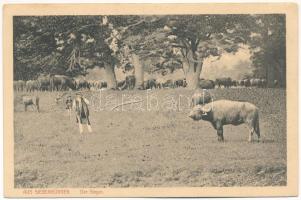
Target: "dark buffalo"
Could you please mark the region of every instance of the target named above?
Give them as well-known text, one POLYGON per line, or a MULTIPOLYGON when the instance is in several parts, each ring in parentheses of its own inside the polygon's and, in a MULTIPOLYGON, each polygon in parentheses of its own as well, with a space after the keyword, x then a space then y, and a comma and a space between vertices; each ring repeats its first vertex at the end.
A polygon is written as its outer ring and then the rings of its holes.
POLYGON ((120 90, 124 90, 126 87, 126 81, 124 80, 120 81, 118 81, 117 84, 117 88, 120 90))
POLYGON ((146 81, 144 81, 144 89, 155 89, 157 85, 156 80, 157 79, 150 79, 146 81))
POLYGON ((126 76, 126 80, 125 78, 126 84, 126 88, 131 90, 135 88, 136 79, 134 75, 133 75, 126 76))
POLYGON ((239 125, 244 123, 248 126, 249 130, 249 142, 251 142, 254 131, 257 135, 258 141, 260 140, 259 117, 259 113, 258 108, 254 105, 248 102, 244 102, 225 100, 219 100, 203 105, 198 105, 193 108, 189 115, 192 119, 197 120, 203 120, 211 122, 212 126, 217 130, 218 141, 224 141, 223 132, 223 126, 228 124, 235 125, 239 125))
POLYGON ((91 89, 90 88, 90 86, 88 81, 84 79, 80 78, 76 78, 74 82, 75 82, 75 86, 77 90, 91 89))
POLYGON ((216 84, 220 89, 222 85, 223 86, 225 87, 223 88, 228 88, 232 86, 232 79, 229 77, 225 78, 220 78, 216 79, 216 84))
POLYGON ((41 74, 38 78, 37 80, 39 85, 39 90, 42 91, 46 91, 51 89, 50 84, 51 84, 50 77, 51 76, 47 75, 41 74))
POLYGON ((174 83, 174 87, 186 87, 187 85, 186 79, 177 79, 179 80, 175 80, 174 83))
POLYGON ((250 87, 251 83, 250 84, 250 79, 244 79, 243 82, 245 87, 250 87))
POLYGON ((65 90, 69 89, 67 88, 74 90, 76 89, 76 85, 74 80, 71 78, 67 76, 63 75, 55 75, 50 77, 50 84, 53 92, 55 90, 60 91, 65 90))
POLYGON ((201 79, 199 82, 199 87, 202 89, 213 89, 215 88, 215 84, 213 80, 211 80, 201 79))
POLYGON ((237 80, 232 80, 231 86, 233 87, 237 87, 239 85, 237 80))

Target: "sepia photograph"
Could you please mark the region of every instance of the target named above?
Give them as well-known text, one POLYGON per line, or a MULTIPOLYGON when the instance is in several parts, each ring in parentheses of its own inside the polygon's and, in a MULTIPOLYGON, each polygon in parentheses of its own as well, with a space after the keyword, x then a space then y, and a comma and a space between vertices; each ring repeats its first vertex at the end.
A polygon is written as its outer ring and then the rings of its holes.
MULTIPOLYGON (((130 12, 136 9, 128 5, 130 11, 118 13, 122 6, 111 6, 112 11, 103 12, 75 12, 85 5, 77 5, 73 14, 62 6, 58 6, 58 15, 52 7, 37 7, 38 13, 23 12, 25 5, 10 8, 19 12, 11 12, 6 19, 10 31, 6 33, 8 49, 5 70, 5 90, 12 93, 7 96, 10 110, 11 133, 3 136, 10 141, 6 145, 9 164, 10 191, 19 190, 19 196, 44 195, 56 196, 73 195, 68 188, 77 189, 77 196, 105 196, 106 189, 165 188, 225 188, 244 188, 263 189, 284 188, 282 195, 296 195, 297 153, 297 124, 292 123, 297 120, 297 90, 291 86, 297 85, 297 52, 289 54, 296 49, 297 40, 292 37, 296 30, 294 20, 298 18, 295 4, 274 5, 275 11, 248 11, 248 6, 242 6, 240 12, 234 12, 230 5, 218 6, 211 12, 189 12, 189 5, 180 12, 180 6, 172 5, 165 11, 155 12, 150 5, 141 5, 141 12, 130 12), (227 8, 228 12, 218 11, 218 8, 227 8), (294 14, 288 18, 289 9, 294 14), (290 140, 292 150, 288 150, 290 140)), ((116 192, 117 196, 128 196, 116 192)), ((250 8, 258 7, 250 4, 250 8)))

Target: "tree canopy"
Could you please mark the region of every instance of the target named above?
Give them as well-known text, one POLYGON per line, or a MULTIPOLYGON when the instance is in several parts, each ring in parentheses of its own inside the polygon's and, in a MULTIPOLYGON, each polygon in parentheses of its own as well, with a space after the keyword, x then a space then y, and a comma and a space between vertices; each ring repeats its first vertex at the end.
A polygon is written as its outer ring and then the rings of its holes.
POLYGON ((37 77, 40 73, 53 74, 64 74, 70 76, 85 75, 88 68, 108 66, 106 68, 122 67, 125 71, 134 67, 136 76, 143 74, 144 69, 150 73, 171 73, 178 68, 182 68, 188 82, 193 87, 201 72, 204 59, 211 57, 220 58, 225 52, 235 54, 242 45, 248 45, 252 53, 252 61, 254 68, 254 77, 266 78, 269 80, 278 79, 285 84, 285 15, 177 15, 155 16, 132 15, 122 16, 115 15, 113 16, 21 16, 14 17, 14 78, 27 80, 37 77))

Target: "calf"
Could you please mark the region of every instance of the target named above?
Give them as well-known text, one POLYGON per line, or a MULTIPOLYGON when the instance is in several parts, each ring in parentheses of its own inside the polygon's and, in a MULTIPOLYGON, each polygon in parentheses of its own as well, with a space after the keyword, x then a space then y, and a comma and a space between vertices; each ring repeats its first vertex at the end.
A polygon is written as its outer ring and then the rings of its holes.
POLYGON ((39 112, 39 97, 37 96, 28 96, 26 95, 22 97, 22 101, 24 105, 25 111, 26 113, 27 109, 27 106, 31 105, 32 106, 36 108, 37 112, 39 112))
POLYGON ((73 101, 72 106, 76 113, 76 122, 78 123, 80 135, 81 134, 83 133, 83 124, 87 124, 88 131, 91 132, 92 132, 91 124, 89 118, 89 111, 88 106, 89 102, 82 94, 78 92, 76 95, 75 99, 73 101))
POLYGON ((192 99, 191 106, 202 105, 202 104, 206 104, 212 101, 213 99, 212 95, 207 90, 199 89, 195 91, 192 97, 192 99))
POLYGON ((218 141, 224 141, 223 132, 223 125, 227 125, 230 124, 235 125, 239 125, 245 123, 248 127, 250 132, 248 141, 251 142, 252 140, 252 136, 255 131, 256 135, 257 133, 258 141, 260 140, 259 117, 258 108, 254 105, 248 102, 244 102, 225 100, 219 100, 203 105, 198 105, 193 108, 189 115, 193 120, 203 120, 211 122, 212 126, 217 130, 218 141))

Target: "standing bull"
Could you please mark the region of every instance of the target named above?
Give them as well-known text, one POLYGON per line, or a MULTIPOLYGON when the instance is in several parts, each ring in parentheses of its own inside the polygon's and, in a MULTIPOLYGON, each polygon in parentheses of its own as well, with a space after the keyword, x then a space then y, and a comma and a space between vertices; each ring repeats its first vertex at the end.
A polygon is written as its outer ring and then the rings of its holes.
POLYGON ((25 111, 26 113, 27 109, 27 106, 31 105, 32 106, 36 108, 37 112, 39 112, 39 98, 38 96, 34 96, 24 95, 26 96, 22 96, 22 101, 24 105, 25 111))
POLYGON ((211 122, 212 126, 217 130, 218 141, 224 141, 223 132, 223 125, 227 125, 230 124, 235 125, 239 125, 243 123, 247 124, 249 131, 249 142, 253 141, 252 140, 252 134, 257 133, 258 141, 260 140, 259 117, 258 108, 254 105, 248 102, 244 102, 225 100, 219 100, 203 105, 198 105, 193 108, 189 115, 193 120, 203 120, 211 122))

